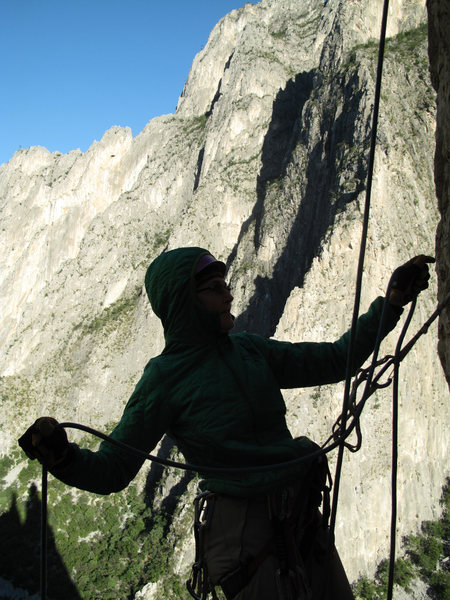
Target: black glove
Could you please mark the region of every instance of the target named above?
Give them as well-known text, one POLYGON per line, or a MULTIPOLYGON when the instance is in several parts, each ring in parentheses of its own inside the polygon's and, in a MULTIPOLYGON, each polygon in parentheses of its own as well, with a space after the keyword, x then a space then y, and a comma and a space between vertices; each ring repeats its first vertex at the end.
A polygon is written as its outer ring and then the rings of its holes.
POLYGON ((69 448, 69 444, 65 430, 59 424, 54 418, 48 417, 41 417, 19 438, 18 443, 31 460, 37 459, 40 463, 49 468, 57 466, 61 464, 67 456, 69 448))
POLYGON ((403 306, 410 302, 422 291, 428 287, 428 281, 430 277, 428 263, 435 263, 435 258, 424 255, 420 255, 415 257, 403 265, 397 268, 392 275, 390 292, 389 297, 389 303, 395 306, 403 306))

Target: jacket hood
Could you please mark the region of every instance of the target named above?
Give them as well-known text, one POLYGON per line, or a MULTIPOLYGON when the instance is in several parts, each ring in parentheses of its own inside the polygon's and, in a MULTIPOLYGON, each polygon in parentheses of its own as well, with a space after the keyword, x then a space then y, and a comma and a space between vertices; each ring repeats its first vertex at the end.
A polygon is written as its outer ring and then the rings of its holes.
POLYGON ((208 250, 198 247, 188 247, 175 249, 162 253, 149 265, 145 278, 145 286, 152 309, 162 322, 167 347, 170 343, 179 342, 190 345, 196 345, 204 343, 220 336, 220 320, 219 315, 213 314, 205 310, 198 301, 196 294, 196 288, 194 274, 199 261, 203 256, 211 254, 208 250))

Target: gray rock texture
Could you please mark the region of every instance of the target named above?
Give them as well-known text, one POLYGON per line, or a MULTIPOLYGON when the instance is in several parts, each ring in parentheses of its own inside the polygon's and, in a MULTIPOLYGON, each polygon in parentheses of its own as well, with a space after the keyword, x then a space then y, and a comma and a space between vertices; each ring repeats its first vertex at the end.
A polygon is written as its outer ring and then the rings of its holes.
MULTIPOLYGON (((85 153, 56 154, 39 147, 18 151, 8 164, 0 166, 0 278, 1 453, 13 451, 17 435, 40 414, 52 414, 62 421, 76 421, 107 431, 117 420, 147 361, 163 349, 163 332, 146 299, 142 283, 147 264, 163 250, 185 245, 203 245, 227 263, 235 297, 236 327, 291 341, 335 339, 350 326, 362 224, 382 0, 265 0, 230 13, 215 26, 204 49, 196 57, 175 113, 154 119, 133 139, 128 129, 112 128, 85 153)), ((438 130, 435 162, 436 97, 429 77, 424 1, 398 0, 390 7, 388 32, 362 296, 362 311, 384 290, 393 268, 418 253, 434 254, 435 231, 439 221, 434 175, 441 214, 437 243, 439 299, 449 290, 448 133, 448 56, 445 52, 445 3, 429 1, 430 52, 433 84, 438 93, 438 130)), ((438 336, 436 323, 403 362, 400 393, 399 504, 398 537, 418 529, 422 520, 439 517, 439 498, 448 470, 448 386, 436 351, 438 336)), ((363 414, 363 448, 345 459, 336 541, 351 579, 371 572, 388 551, 391 412, 389 389, 373 395, 363 414)), ((339 386, 285 392, 289 424, 294 435, 307 435, 323 443, 341 409, 343 388, 339 386)), ((196 482, 186 483, 178 473, 168 472, 150 482, 156 508, 182 483, 186 492, 176 505, 169 535, 177 541, 173 571, 184 576, 192 556, 188 510, 196 482)), ((433 272, 429 290, 421 294, 410 330, 416 331, 437 305, 437 282, 433 272)), ((441 319, 440 354, 449 375, 449 313, 441 319)), ((139 594, 139 598, 161 597, 154 582, 139 594)), ((383 343, 382 353, 393 353, 398 330, 383 343)), ((170 444, 158 449, 162 455, 170 451, 170 444)))
MULTIPOLYGON (((433 86, 437 93, 437 114, 435 168, 435 174, 436 192, 441 218, 437 231, 436 242, 436 249, 438 281, 438 296, 441 302, 450 292, 450 203, 449 199, 450 179, 450 44, 449 40, 450 22, 450 6, 445 0, 429 0, 427 4, 429 16, 428 20, 429 52, 431 78, 433 86)), ((439 344, 439 350, 447 379, 450 384, 450 312, 448 308, 443 314, 440 321, 439 344)))

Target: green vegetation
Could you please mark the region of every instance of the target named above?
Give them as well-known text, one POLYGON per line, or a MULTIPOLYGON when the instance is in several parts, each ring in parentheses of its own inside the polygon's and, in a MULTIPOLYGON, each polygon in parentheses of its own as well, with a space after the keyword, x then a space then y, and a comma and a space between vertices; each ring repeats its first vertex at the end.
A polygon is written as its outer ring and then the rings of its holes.
MULTIPOLYGON (((49 506, 48 589, 49 599, 64 598, 68 600, 112 600, 134 598, 136 592, 149 582, 168 579, 164 584, 167 589, 166 598, 181 597, 175 591, 185 584, 174 574, 170 563, 173 548, 167 537, 169 517, 162 510, 154 511, 146 502, 142 492, 132 485, 123 492, 104 497, 70 488, 50 476, 48 495, 49 506)), ((40 498, 34 482, 40 482, 41 466, 35 461, 24 461, 13 485, 0 493, 0 524, 3 544, 0 552, 1 576, 32 593, 37 592, 39 584, 40 498)), ((0 465, 2 475, 23 459, 18 450, 12 456, 1 458, 0 465)))
MULTIPOLYGON (((391 38, 386 38, 385 49, 386 58, 391 54, 395 54, 397 60, 408 63, 412 60, 416 60, 417 52, 417 48, 427 40, 427 24, 425 23, 417 28, 409 31, 402 32, 391 38)), ((343 69, 346 69, 353 64, 359 63, 359 56, 362 54, 373 58, 377 57, 379 46, 379 39, 372 39, 364 44, 355 45, 350 52, 349 58, 343 69)), ((429 72, 427 67, 426 72, 429 72)))
POLYGON ((105 309, 91 321, 82 325, 82 329, 87 332, 92 333, 101 329, 105 331, 110 332, 117 329, 119 323, 124 322, 135 309, 141 292, 141 287, 135 289, 132 295, 127 297, 122 297, 105 309))
POLYGON ((417 47, 426 41, 428 33, 426 22, 415 29, 399 33, 395 36, 386 40, 386 54, 394 53, 407 61, 411 57, 411 52, 415 51, 417 47))
POLYGON ((285 28, 279 31, 271 32, 272 37, 275 39, 283 39, 286 37, 287 33, 287 29, 285 28))
MULTIPOLYGON (((443 508, 442 518, 435 522, 423 522, 421 534, 407 537, 404 540, 405 557, 396 559, 394 574, 394 582, 408 591, 412 579, 421 579, 428 585, 429 591, 436 600, 450 600, 450 572, 449 568, 450 542, 450 478, 445 485, 441 501, 443 508)), ((389 564, 387 560, 379 564, 374 580, 363 577, 354 585, 354 592, 357 600, 385 600, 387 596, 387 589, 389 564)))
MULTIPOLYGON (((4 407, 10 406, 10 410, 14 415, 14 419, 20 422, 25 421, 26 423, 29 415, 30 407, 35 404, 38 392, 34 383, 29 381, 24 375, 0 376, 0 403, 4 407)), ((0 424, 0 430, 4 425, 0 424)))
POLYGON ((186 121, 183 127, 183 132, 187 135, 197 131, 202 131, 205 129, 208 118, 207 114, 205 113, 194 117, 186 121))
POLYGON ((305 18, 305 21, 300 18, 297 22, 297 32, 301 32, 303 36, 310 34, 316 34, 318 24, 320 20, 320 13, 310 18, 305 18))
POLYGON ((422 526, 422 534, 417 536, 409 536, 406 540, 410 560, 420 575, 429 585, 436 598, 440 600, 450 600, 450 497, 450 478, 445 488, 441 502, 444 508, 442 518, 436 522, 425 522, 422 526))
POLYGON ((193 123, 194 127, 203 129, 206 125, 208 117, 206 113, 203 114, 195 117, 194 116, 193 123))
POLYGON ((154 250, 159 249, 165 246, 166 246, 172 232, 172 228, 167 228, 163 231, 157 232, 154 237, 153 242, 154 250))
MULTIPOLYGON (((153 511, 138 488, 133 485, 123 492, 104 497, 72 489, 50 477, 49 488, 49 600, 62 597, 71 600, 120 599, 134 598, 136 592, 149 582, 160 581, 166 599, 183 598, 184 580, 173 573, 173 549, 167 533, 170 517, 162 511, 153 511)), ((0 525, 4 542, 0 551, 3 577, 35 594, 39 584, 39 530, 40 498, 34 483, 40 481, 40 465, 35 462, 23 461, 18 451, 0 460, 0 469, 3 475, 20 462, 22 469, 10 489, 0 491, 0 525)), ((433 598, 440 600, 450 600, 450 574, 448 568, 450 521, 450 487, 447 481, 442 500, 444 510, 441 519, 435 522, 424 522, 420 535, 409 536, 405 541, 405 557, 397 559, 395 566, 395 582, 408 591, 413 579, 420 578, 425 581, 433 598)), ((388 575, 388 561, 382 561, 374 579, 362 578, 354 586, 355 597, 360 600, 385 600, 388 575)), ((184 523, 182 529, 189 530, 189 523, 184 523)))

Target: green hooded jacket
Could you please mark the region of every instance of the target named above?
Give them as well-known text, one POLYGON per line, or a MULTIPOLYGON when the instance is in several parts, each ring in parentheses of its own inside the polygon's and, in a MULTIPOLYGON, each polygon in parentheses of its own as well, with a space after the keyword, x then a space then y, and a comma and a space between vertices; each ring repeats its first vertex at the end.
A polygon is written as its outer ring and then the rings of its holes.
MULTIPOLYGON (((333 343, 293 343, 278 341, 250 333, 220 334, 218 315, 206 311, 198 302, 195 291, 194 271, 200 258, 209 252, 201 248, 191 247, 165 252, 152 262, 147 272, 145 282, 151 305, 164 326, 165 346, 162 354, 150 360, 125 408, 122 418, 111 434, 116 439, 150 453, 165 433, 173 439, 189 464, 236 468, 280 463, 310 454, 317 447, 305 437, 293 438, 285 422, 286 408, 280 389, 324 385, 345 379, 349 332, 333 343)), ((103 441, 98 451, 94 452, 71 445, 71 459, 66 466, 51 470, 55 476, 71 485, 104 495, 125 488, 141 467, 144 460, 103 441)), ((292 467, 242 475, 206 475, 200 488, 244 497, 266 492, 299 479, 306 471, 308 463, 302 462, 292 467)), ((378 298, 372 304, 368 312, 359 318, 355 343, 355 370, 369 357, 374 347, 384 299, 378 298)), ((395 326, 400 311, 388 308, 385 334, 395 326)))

